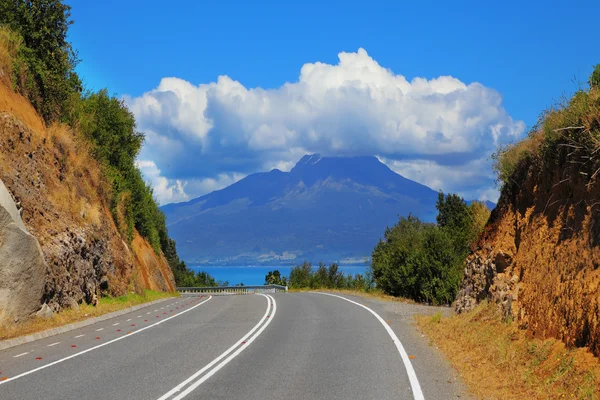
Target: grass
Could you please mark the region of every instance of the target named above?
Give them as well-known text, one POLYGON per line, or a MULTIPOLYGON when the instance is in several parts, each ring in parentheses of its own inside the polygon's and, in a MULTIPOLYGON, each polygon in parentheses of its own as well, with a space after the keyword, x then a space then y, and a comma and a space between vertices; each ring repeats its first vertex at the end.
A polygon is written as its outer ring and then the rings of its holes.
POLYGON ((85 304, 79 305, 79 310, 69 309, 56 314, 52 318, 48 319, 34 318, 19 324, 15 324, 0 326, 0 340, 8 339, 30 334, 84 320, 89 318, 96 317, 112 312, 117 311, 133 306, 154 301, 159 299, 177 296, 173 293, 145 290, 142 294, 132 293, 117 297, 104 297, 100 298, 96 306, 85 304))
POLYGON ((495 306, 484 303, 469 313, 444 317, 440 314, 417 317, 418 326, 429 337, 431 345, 436 346, 449 360, 461 376, 473 394, 478 398, 491 399, 600 399, 600 361, 585 349, 569 349, 561 342, 554 339, 542 340, 530 338, 512 322, 503 322, 495 306))
POLYGON ((564 98, 554 106, 543 112, 538 123, 524 140, 519 142, 500 147, 496 153, 492 156, 494 160, 493 167, 497 174, 498 181, 503 184, 508 184, 521 162, 529 158, 548 166, 555 164, 559 159, 560 150, 568 156, 569 161, 581 166, 591 168, 590 180, 597 176, 594 172, 599 173, 600 159, 597 154, 600 147, 600 64, 595 66, 589 81, 589 90, 580 89, 570 99, 564 98))

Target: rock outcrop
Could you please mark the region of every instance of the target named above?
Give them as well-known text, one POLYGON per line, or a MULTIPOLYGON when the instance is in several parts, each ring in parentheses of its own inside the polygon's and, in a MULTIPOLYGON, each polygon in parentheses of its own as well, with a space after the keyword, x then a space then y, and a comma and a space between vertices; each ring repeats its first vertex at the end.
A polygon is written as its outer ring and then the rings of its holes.
POLYGON ((568 346, 589 347, 594 354, 600 355, 600 182, 589 178, 595 173, 591 166, 568 162, 570 158, 578 155, 565 146, 555 158, 560 161, 556 165, 537 163, 526 159, 522 161, 502 192, 499 202, 473 252, 467 259, 465 274, 454 309, 459 312, 472 309, 476 304, 486 299, 498 304, 507 319, 513 319, 533 336, 541 338, 554 337, 563 340, 568 346))
POLYGON ((26 318, 40 309, 44 286, 44 282, 47 268, 42 250, 36 238, 28 232, 20 217, 20 213, 10 194, 0 179, 0 323, 8 319, 16 321, 26 318))
MULTIPOLYGON (((0 253, 0 307, 5 314, 15 315, 19 318, 35 313, 45 304, 42 314, 47 316, 64 308, 76 308, 82 303, 95 304, 102 295, 120 295, 130 291, 140 292, 145 289, 173 291, 175 287, 174 277, 164 256, 155 253, 145 240, 134 231, 135 243, 129 243, 117 226, 106 200, 111 189, 103 177, 100 166, 90 153, 89 144, 68 127, 59 125, 45 127, 43 121, 27 101, 0 82, 0 177, 16 203, 20 205, 20 212, 13 209, 5 213, 3 220, 11 221, 11 234, 23 237, 10 243, 21 243, 20 247, 7 248, 8 253, 0 253), (4 268, 16 259, 16 251, 23 251, 37 239, 38 258, 32 258, 29 267, 18 272, 18 267, 4 268), (13 296, 20 289, 22 293, 11 298, 10 307, 5 308, 7 296, 13 296), (15 222, 14 216, 20 213, 21 217, 15 222), (26 282, 35 280, 35 285, 26 282)), ((1 232, 0 240, 4 246, 4 239, 1 232)))

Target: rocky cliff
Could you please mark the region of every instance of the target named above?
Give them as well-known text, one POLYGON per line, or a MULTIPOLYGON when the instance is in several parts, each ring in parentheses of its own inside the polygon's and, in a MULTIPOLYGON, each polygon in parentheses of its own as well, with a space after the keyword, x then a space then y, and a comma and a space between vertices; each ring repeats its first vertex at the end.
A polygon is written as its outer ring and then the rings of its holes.
MULTIPOLYGON (((174 291, 173 275, 164 256, 156 254, 145 240, 136 234, 130 245, 121 237, 102 194, 111 189, 103 179, 100 166, 90 154, 89 145, 68 127, 57 124, 47 128, 29 103, 0 82, 0 177, 17 206, 22 219, 21 236, 29 240, 37 238, 43 259, 27 266, 20 260, 22 267, 15 268, 15 258, 22 257, 16 253, 2 254, 6 231, 4 222, 0 223, 0 309, 5 317, 21 318, 40 308, 45 303, 53 312, 84 302, 94 304, 101 295, 119 295, 129 291, 139 291, 147 289, 174 291), (29 280, 37 282, 27 294, 15 287, 16 282, 29 280), (36 284, 41 281, 41 290, 36 284)), ((0 215, 0 220, 19 224, 0 215)))
POLYGON ((549 114, 544 123, 547 129, 529 138, 520 148, 531 147, 530 156, 521 158, 502 191, 500 200, 474 250, 467 260, 464 279, 454 308, 459 312, 471 309, 480 301, 487 299, 499 304, 506 318, 513 319, 533 336, 542 338, 553 337, 561 339, 569 346, 588 347, 596 356, 600 355, 600 233, 600 182, 598 178, 598 144, 596 136, 599 125, 600 106, 589 107, 593 104, 600 105, 598 92, 590 92, 582 117, 574 118, 560 125, 567 128, 549 127, 550 118, 556 119, 559 111, 549 114), (556 134, 556 139, 548 140, 548 134, 556 134))

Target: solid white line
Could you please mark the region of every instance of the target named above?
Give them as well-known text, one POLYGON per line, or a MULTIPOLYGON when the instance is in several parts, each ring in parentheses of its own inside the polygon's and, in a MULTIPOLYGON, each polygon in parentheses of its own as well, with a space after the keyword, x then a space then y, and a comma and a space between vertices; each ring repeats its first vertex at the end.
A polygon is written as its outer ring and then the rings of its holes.
POLYGON ((20 374, 5 380, 0 381, 0 385, 4 384, 49 367, 68 360, 105 346, 123 339, 131 337, 134 335, 165 322, 194 309, 204 304, 212 299, 212 296, 209 296, 208 299, 188 309, 164 319, 146 327, 137 330, 127 335, 122 336, 74 354, 26 372, 20 374))
POLYGON ((377 319, 386 330, 389 335, 392 339, 401 357, 408 375, 414 399, 417 400, 424 400, 424 396, 421 389, 420 385, 413 367, 410 361, 409 357, 400 341, 395 333, 383 319, 374 311, 368 307, 362 304, 338 295, 321 292, 311 292, 339 298, 364 308, 377 318, 377 319))
POLYGON ((56 343, 48 344, 47 347, 51 347, 59 344, 62 342, 54 342, 56 343))
POLYGON ((94 330, 97 332, 104 330, 104 328, 100 328, 98 329, 94 330))
POLYGON ((249 332, 223 353, 204 367, 198 371, 157 400, 165 400, 177 394, 185 386, 211 368, 222 359, 227 356, 239 346, 242 345, 238 350, 204 376, 194 383, 178 396, 174 399, 181 399, 192 391, 225 365, 247 347, 265 328, 273 318, 276 308, 275 300, 270 295, 259 294, 267 299, 267 308, 264 315, 259 321, 249 332), (263 323, 267 318, 271 309, 271 304, 273 304, 273 310, 268 321, 262 327, 251 339, 247 340, 263 323))
POLYGON ((24 352, 26 353, 22 353, 18 355, 12 356, 15 358, 16 358, 29 354, 29 352, 24 352))
POLYGON ((81 334, 81 335, 76 336, 73 338, 79 338, 85 336, 85 334, 81 334))

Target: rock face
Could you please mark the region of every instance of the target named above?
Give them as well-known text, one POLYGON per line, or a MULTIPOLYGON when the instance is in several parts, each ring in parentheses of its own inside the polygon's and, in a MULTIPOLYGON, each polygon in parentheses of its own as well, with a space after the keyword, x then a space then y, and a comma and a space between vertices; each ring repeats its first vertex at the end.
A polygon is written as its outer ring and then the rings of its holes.
POLYGON ((600 182, 590 178, 595 170, 585 170, 581 163, 569 163, 566 153, 557 155, 561 165, 543 166, 525 159, 511 178, 511 183, 503 188, 500 200, 474 250, 467 260, 464 279, 454 309, 459 312, 472 309, 476 304, 486 299, 499 305, 506 318, 513 319, 533 336, 541 338, 554 337, 562 340, 569 346, 588 347, 596 356, 600 355, 600 182))
MULTIPOLYGON (((4 308, 4 299, 16 290, 31 290, 22 298, 36 302, 36 307, 11 302, 11 310, 19 309, 22 316, 34 313, 44 304, 44 317, 65 308, 76 308, 82 303, 95 304, 100 296, 108 294, 118 296, 130 291, 149 289, 173 291, 175 286, 172 273, 164 256, 144 251, 144 259, 151 260, 142 265, 138 261, 138 246, 128 245, 127 240, 115 223, 106 198, 111 189, 102 176, 101 167, 90 154, 89 144, 67 127, 58 125, 47 128, 28 102, 0 83, 0 177, 20 207, 18 212, 11 198, 13 208, 7 211, 3 221, 10 219, 14 227, 18 226, 20 231, 11 230, 11 235, 30 233, 17 241, 24 247, 27 242, 37 239, 41 248, 42 270, 34 260, 20 275, 8 274, 4 265, 15 257, 15 251, 22 248, 11 248, 9 252, 0 254, 0 308, 4 308), (37 285, 25 285, 26 280, 34 280, 37 285), (21 217, 14 222, 19 213, 21 217)), ((149 247, 142 237, 137 241, 149 247)), ((6 239, 0 236, 0 245, 6 239)))
POLYGON ((41 248, 36 238, 28 233, 21 219, 20 214, 10 194, 0 179, 0 323, 4 320, 10 319, 17 321, 26 318, 40 309, 44 286, 44 280, 47 268, 41 248))

